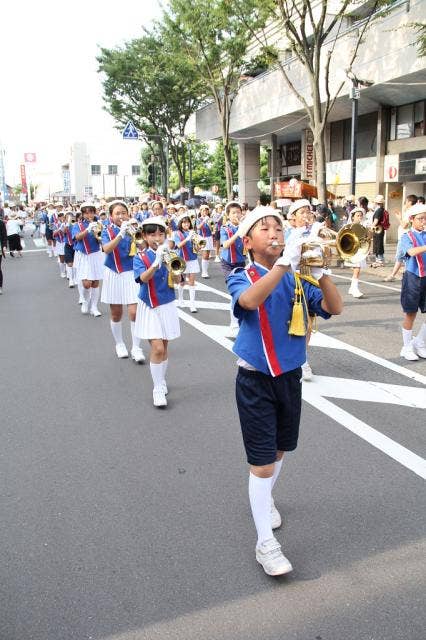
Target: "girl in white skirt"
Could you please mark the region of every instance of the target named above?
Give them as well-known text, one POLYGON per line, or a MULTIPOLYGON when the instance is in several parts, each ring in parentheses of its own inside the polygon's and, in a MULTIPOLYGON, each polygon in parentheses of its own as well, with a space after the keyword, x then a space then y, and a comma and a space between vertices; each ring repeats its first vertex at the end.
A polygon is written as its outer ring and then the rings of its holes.
POLYGON ((146 359, 140 346, 140 340, 135 334, 135 323, 139 288, 133 277, 133 256, 131 256, 132 239, 128 232, 130 227, 128 208, 123 201, 112 201, 109 206, 110 224, 106 225, 102 233, 102 248, 106 255, 101 300, 102 302, 110 305, 110 325, 112 334, 115 341, 115 349, 118 358, 127 358, 129 354, 123 339, 122 327, 123 305, 127 305, 128 315, 130 321, 132 340, 131 357, 136 363, 143 363, 146 359))
MULTIPOLYGON (((197 312, 195 304, 195 274, 200 272, 200 269, 196 253, 193 250, 192 239, 194 235, 191 219, 187 213, 183 213, 178 219, 178 230, 174 233, 173 240, 179 255, 186 263, 186 268, 183 274, 188 276, 189 286, 189 293, 190 311, 193 313, 197 312)), ((183 295, 185 282, 184 280, 179 284, 178 291, 178 305, 183 307, 183 295)))
POLYGON ((99 243, 94 234, 97 224, 95 220, 96 209, 93 203, 86 202, 81 205, 80 210, 83 217, 74 224, 72 228, 72 237, 75 242, 75 250, 78 257, 76 266, 77 270, 77 280, 82 281, 83 287, 83 301, 81 307, 81 311, 84 315, 89 313, 95 317, 99 317, 101 314, 97 306, 99 298, 99 283, 103 276, 103 258, 99 243))
POLYGON ((55 240, 54 255, 58 258, 58 262, 60 274, 60 278, 66 278, 65 265, 65 232, 64 215, 61 211, 57 215, 57 222, 54 226, 53 232, 53 236, 55 240))
POLYGON ((210 209, 208 205, 201 205, 199 211, 199 217, 197 221, 198 233, 202 236, 206 243, 206 247, 202 250, 201 269, 201 278, 209 278, 208 271, 210 255, 210 252, 214 250, 213 235, 214 224, 210 216, 210 209))
POLYGON ((143 221, 143 235, 148 247, 136 255, 133 260, 134 278, 140 285, 135 332, 138 337, 148 340, 151 348, 150 355, 150 367, 153 383, 153 404, 157 407, 163 407, 167 405, 166 393, 168 393, 166 381, 166 374, 168 363, 168 342, 180 336, 180 325, 175 300, 174 288, 169 286, 169 273, 163 260, 163 256, 165 248, 166 224, 162 216, 154 216, 143 221))
MULTIPOLYGON (((366 262, 365 257, 357 263, 351 261, 344 264, 353 268, 353 273, 350 287, 347 293, 355 298, 361 298, 365 295, 359 290, 359 279, 361 268, 366 268, 366 262)), ((360 207, 355 207, 350 213, 350 220, 352 224, 363 224, 364 210, 360 207)))

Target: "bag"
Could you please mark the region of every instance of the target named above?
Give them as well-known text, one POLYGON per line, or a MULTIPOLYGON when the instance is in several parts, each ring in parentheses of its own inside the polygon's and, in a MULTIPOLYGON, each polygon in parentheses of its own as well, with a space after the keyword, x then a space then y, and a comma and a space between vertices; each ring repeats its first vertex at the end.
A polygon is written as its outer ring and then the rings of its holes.
POLYGON ((384 211, 381 223, 380 224, 383 228, 385 230, 389 229, 390 225, 390 221, 389 212, 386 210, 384 210, 384 211))

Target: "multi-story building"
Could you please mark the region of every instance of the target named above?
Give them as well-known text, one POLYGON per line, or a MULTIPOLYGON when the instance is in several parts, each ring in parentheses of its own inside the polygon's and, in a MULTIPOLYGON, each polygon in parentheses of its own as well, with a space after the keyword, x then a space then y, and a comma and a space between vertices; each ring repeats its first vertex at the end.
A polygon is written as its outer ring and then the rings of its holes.
MULTIPOLYGON (((355 76, 373 83, 369 87, 361 88, 358 104, 358 120, 356 178, 356 196, 374 197, 377 193, 384 193, 388 210, 400 209, 406 194, 424 195, 426 191, 426 59, 418 56, 416 45, 417 34, 409 24, 424 21, 426 0, 396 0, 389 11, 371 23, 352 68, 355 76)), ((258 196, 260 144, 270 148, 270 169, 271 183, 278 184, 294 178, 314 183, 314 172, 311 136, 306 115, 296 96, 288 89, 278 68, 272 68, 260 75, 243 82, 233 104, 230 126, 231 138, 239 144, 239 199, 254 204, 258 196)), ((337 98, 328 120, 326 140, 328 189, 338 197, 350 194, 350 161, 351 101, 347 87, 337 98)), ((330 90, 332 95, 341 83, 354 41, 363 23, 362 10, 366 13, 372 3, 357 3, 356 17, 348 17, 338 34, 331 34, 331 40, 336 39, 330 78, 330 90)), ((196 113, 196 135, 200 140, 219 139, 221 131, 214 104, 208 104, 196 113)), ((289 76, 299 91, 311 103, 308 80, 299 61, 287 51, 283 58, 289 76)), ((271 40, 282 36, 271 26, 271 40)), ((285 51, 285 44, 280 40, 280 49, 285 51)))
POLYGON ((93 198, 135 198, 142 194, 141 188, 138 184, 137 180, 140 175, 141 161, 140 156, 142 144, 138 141, 121 140, 101 145, 89 145, 84 142, 75 142, 71 148, 69 161, 62 166, 63 184, 62 197, 69 197, 78 201, 93 198))

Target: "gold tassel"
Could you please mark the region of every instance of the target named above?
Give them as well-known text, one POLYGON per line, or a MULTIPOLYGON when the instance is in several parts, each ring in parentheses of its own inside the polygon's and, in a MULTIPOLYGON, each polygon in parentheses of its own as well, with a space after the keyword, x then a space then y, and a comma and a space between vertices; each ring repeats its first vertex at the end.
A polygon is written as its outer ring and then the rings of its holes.
POLYGON ((305 322, 305 318, 302 300, 303 293, 301 281, 297 273, 295 273, 294 276, 296 284, 294 294, 294 302, 291 321, 290 321, 288 333, 295 336, 306 336, 307 330, 305 322))
POLYGON ((173 288, 174 290, 174 285, 173 276, 171 270, 169 270, 168 275, 168 284, 169 288, 173 288))
POLYGON ((128 253, 129 257, 133 257, 135 256, 137 252, 137 248, 136 243, 133 239, 130 246, 129 255, 128 253))

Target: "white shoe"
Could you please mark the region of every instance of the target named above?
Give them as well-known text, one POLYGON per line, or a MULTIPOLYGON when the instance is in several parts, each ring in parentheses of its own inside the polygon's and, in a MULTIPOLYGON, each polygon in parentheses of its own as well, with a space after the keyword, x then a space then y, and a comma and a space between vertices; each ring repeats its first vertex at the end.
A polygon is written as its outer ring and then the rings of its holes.
POLYGON ((214 260, 215 263, 220 263, 220 257, 218 256, 216 256, 214 260))
POLYGON ((90 314, 94 317, 100 317, 102 314, 97 307, 92 307, 90 311, 90 314))
POLYGON ((79 306, 80 305, 84 304, 84 299, 80 297, 78 301, 79 306))
POLYGON ((312 380, 313 374, 312 370, 308 362, 306 362, 301 366, 302 372, 302 380, 308 381, 312 380))
POLYGON ((419 360, 419 357, 414 350, 413 346, 413 342, 409 343, 411 344, 402 347, 400 354, 400 356, 405 358, 406 360, 413 361, 419 360))
POLYGON ((159 407, 163 407, 167 406, 167 400, 165 396, 165 394, 162 388, 158 388, 153 390, 153 402, 154 406, 159 407))
POLYGON ((276 507, 273 499, 271 499, 271 520, 272 530, 276 529, 280 527, 282 523, 282 519, 280 514, 276 507))
POLYGON ((128 351, 125 344, 123 343, 117 343, 115 347, 116 353, 118 358, 127 358, 128 356, 128 351))
POLYGON ((197 313, 197 309, 194 304, 191 304, 190 307, 190 312, 193 313, 197 313))
POLYGON ((161 390, 163 391, 164 395, 167 395, 168 393, 168 388, 165 380, 163 380, 160 386, 161 386, 161 390))
POLYGON ((421 358, 426 358, 426 347, 425 343, 416 340, 418 339, 416 337, 412 342, 412 347, 415 354, 421 358))
POLYGON ((132 359, 133 360, 137 363, 144 363, 145 361, 145 357, 143 351, 141 347, 132 347, 131 351, 131 355, 132 359))
POLYGON ((351 294, 354 298, 360 298, 364 297, 364 294, 358 289, 354 289, 351 294))
POLYGON ((83 300, 81 304, 81 313, 84 314, 88 314, 89 312, 89 303, 84 300, 83 300))
POLYGON ((62 273, 61 272, 60 277, 64 279, 65 277, 66 279, 66 274, 64 273, 62 273))
POLYGON ((277 540, 273 537, 263 542, 260 546, 256 548, 256 559, 262 566, 266 574, 273 576, 286 574, 294 570, 291 564, 281 551, 281 546, 277 540))
POLYGON ((207 279, 211 277, 207 274, 202 274, 202 275, 201 277, 205 279, 207 279))
POLYGON ((69 280, 69 282, 68 287, 70 288, 74 288, 75 285, 73 281, 71 280, 69 280))

